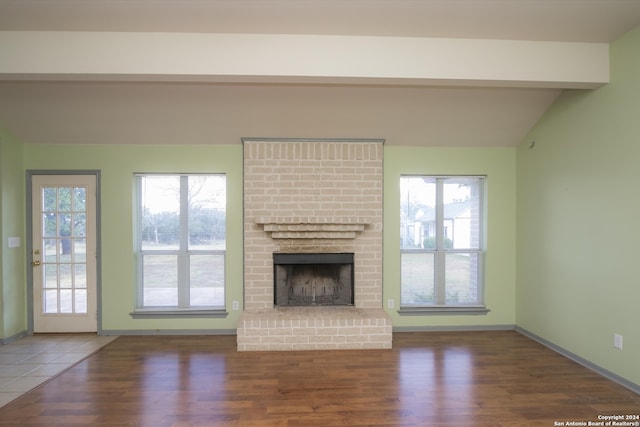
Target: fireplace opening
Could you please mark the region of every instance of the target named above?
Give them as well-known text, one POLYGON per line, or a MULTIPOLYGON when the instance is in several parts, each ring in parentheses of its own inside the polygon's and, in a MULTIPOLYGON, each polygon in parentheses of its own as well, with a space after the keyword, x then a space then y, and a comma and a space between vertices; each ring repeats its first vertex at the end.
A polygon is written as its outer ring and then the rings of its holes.
POLYGON ((274 305, 281 306, 354 305, 354 253, 273 253, 274 267, 274 305))

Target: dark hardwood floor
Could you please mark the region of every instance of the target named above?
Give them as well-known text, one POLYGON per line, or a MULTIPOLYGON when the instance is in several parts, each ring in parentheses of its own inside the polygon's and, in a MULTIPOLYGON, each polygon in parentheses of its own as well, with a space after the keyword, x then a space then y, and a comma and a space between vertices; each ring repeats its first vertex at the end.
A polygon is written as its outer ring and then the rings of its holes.
POLYGON ((568 422, 597 422, 599 415, 640 415, 640 396, 616 384, 513 331, 494 332, 395 333, 393 350, 274 352, 237 353, 235 336, 121 337, 67 371, 6 406, 0 409, 0 426, 70 426, 74 425, 180 427, 189 426, 555 426, 568 422))

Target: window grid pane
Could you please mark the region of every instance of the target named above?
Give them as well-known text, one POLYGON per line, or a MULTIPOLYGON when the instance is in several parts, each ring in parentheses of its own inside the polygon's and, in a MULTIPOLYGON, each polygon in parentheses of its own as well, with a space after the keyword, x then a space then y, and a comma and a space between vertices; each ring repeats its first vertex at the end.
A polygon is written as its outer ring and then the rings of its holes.
POLYGON ((436 249, 436 179, 425 177, 403 177, 401 180, 401 249, 436 249))
POLYGON ((446 268, 445 275, 446 281, 445 286, 446 290, 446 294, 445 298, 446 304, 477 304, 481 301, 478 300, 478 280, 479 254, 475 253, 448 253, 446 256, 446 268))
POLYGON ((435 296, 435 258, 434 253, 401 253, 402 288, 401 304, 405 305, 420 304, 433 304, 435 296))
POLYGON ((213 254, 209 255, 190 255, 190 302, 191 306, 224 306, 224 254, 213 254))
POLYGON ((141 191, 142 229, 141 241, 143 250, 174 250, 179 248, 180 206, 180 181, 179 176, 147 176, 142 179, 141 191))
POLYGON ((144 294, 143 298, 144 306, 160 307, 161 306, 178 306, 178 264, 176 255, 143 255, 143 262, 144 288, 144 294))
POLYGON ((226 184, 223 176, 188 176, 189 193, 188 216, 188 238, 189 250, 223 250, 225 246, 225 222, 226 184))
POLYGON ((444 219, 445 239, 445 249, 480 249, 480 205, 479 182, 477 178, 451 178, 444 180, 443 187, 444 219))

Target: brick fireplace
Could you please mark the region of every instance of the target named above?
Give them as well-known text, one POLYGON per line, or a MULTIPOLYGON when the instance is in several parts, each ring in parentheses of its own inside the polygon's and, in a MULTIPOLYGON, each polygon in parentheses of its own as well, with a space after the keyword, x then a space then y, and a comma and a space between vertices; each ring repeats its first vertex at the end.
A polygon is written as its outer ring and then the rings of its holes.
POLYGON ((383 142, 379 140, 266 140, 244 139, 244 309, 237 328, 238 351, 274 350, 391 348, 391 321, 382 307, 382 176, 383 142), (353 254, 353 304, 311 304, 303 306, 274 306, 274 258, 282 254, 345 254, 353 254))

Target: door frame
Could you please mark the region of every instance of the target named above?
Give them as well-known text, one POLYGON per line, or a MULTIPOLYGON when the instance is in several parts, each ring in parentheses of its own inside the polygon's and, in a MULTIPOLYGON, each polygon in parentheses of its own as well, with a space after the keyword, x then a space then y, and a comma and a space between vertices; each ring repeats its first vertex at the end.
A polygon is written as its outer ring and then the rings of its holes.
POLYGON ((102 300, 101 296, 102 282, 102 262, 101 249, 102 245, 101 236, 101 170, 36 170, 26 170, 26 242, 27 288, 27 318, 28 335, 34 335, 34 304, 33 299, 34 295, 33 276, 33 269, 29 268, 33 260, 33 231, 32 222, 33 206, 32 201, 33 191, 32 189, 33 181, 32 177, 38 175, 85 175, 94 177, 96 186, 96 266, 96 300, 97 334, 102 336, 102 300))

